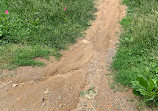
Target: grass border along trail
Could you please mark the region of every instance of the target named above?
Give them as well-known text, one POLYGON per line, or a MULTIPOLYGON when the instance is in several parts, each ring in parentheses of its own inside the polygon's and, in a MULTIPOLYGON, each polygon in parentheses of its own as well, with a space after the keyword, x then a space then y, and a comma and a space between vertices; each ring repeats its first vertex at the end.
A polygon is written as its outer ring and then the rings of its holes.
POLYGON ((157 79, 158 67, 158 28, 157 30, 158 24, 158 1, 156 0, 125 0, 122 2, 128 6, 127 15, 121 22, 122 27, 123 31, 120 37, 120 42, 118 50, 116 55, 112 64, 112 68, 115 73, 115 81, 122 84, 126 86, 132 86, 132 81, 136 80, 138 76, 152 76, 152 78, 157 79))
POLYGON ((69 44, 76 42, 78 37, 84 37, 84 32, 90 24, 89 21, 94 19, 94 14, 93 14, 96 10, 94 0, 82 0, 76 1, 66 0, 44 0, 46 1, 40 0, 19 0, 15 1, 11 0, 1 0, 0 3, 1 10, 0 13, 0 69, 11 69, 15 68, 19 66, 25 66, 29 65, 34 66, 43 65, 45 64, 34 60, 34 58, 39 57, 43 57, 48 58, 49 55, 53 55, 56 57, 60 56, 59 50, 67 49, 69 44))

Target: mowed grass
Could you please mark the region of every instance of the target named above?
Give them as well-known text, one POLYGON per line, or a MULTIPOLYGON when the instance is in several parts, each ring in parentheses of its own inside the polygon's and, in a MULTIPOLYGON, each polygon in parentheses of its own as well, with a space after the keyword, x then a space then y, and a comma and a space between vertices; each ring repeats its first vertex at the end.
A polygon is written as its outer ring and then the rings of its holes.
POLYGON ((112 64, 112 68, 115 73, 115 81, 124 85, 131 86, 131 81, 136 80, 139 74, 140 75, 144 75, 149 74, 157 78, 158 70, 158 1, 156 0, 124 0, 123 4, 124 3, 128 6, 127 15, 121 22, 122 27, 123 31, 120 37, 120 42, 118 50, 116 55, 112 64))
POLYGON ((18 66, 35 65, 44 65, 43 63, 33 60, 37 57, 47 57, 51 55, 58 57, 60 56, 59 50, 67 49, 69 45, 77 41, 77 37, 83 37, 85 31, 89 25, 90 20, 94 20, 95 18, 94 14, 93 14, 96 10, 94 0, 1 0, 0 3, 0 68, 10 69, 14 68, 18 66), (5 13, 6 10, 8 10, 8 14, 5 13))

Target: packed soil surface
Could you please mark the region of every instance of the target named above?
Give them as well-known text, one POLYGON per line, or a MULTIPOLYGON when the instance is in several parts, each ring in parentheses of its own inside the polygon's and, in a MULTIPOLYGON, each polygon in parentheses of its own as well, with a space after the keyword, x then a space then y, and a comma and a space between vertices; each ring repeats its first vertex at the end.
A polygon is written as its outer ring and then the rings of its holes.
POLYGON ((87 31, 86 37, 79 39, 78 42, 70 46, 70 50, 62 51, 62 57, 60 61, 51 62, 41 59, 39 59, 43 61, 47 64, 46 67, 20 67, 15 70, 9 71, 5 70, 1 70, 1 75, 15 75, 11 77, 4 78, 0 80, 0 111, 136 111, 138 110, 135 103, 129 101, 135 96, 132 95, 131 90, 121 92, 119 91, 114 92, 110 85, 113 76, 106 76, 109 72, 109 68, 112 58, 115 54, 117 47, 115 46, 118 41, 116 32, 120 32, 120 27, 119 22, 125 15, 125 7, 120 4, 120 0, 97 0, 97 6, 98 10, 95 14, 97 15, 96 20, 92 22, 92 27, 91 25, 87 31))

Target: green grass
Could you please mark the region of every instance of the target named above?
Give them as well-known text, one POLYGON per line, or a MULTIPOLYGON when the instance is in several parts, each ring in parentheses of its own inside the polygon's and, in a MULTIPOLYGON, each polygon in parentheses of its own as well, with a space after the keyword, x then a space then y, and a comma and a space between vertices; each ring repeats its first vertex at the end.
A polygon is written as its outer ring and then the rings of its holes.
POLYGON ((139 75, 151 74, 152 76, 157 77, 156 72, 157 74, 156 70, 158 67, 158 1, 156 0, 124 0, 123 4, 124 3, 128 6, 127 15, 121 22, 122 27, 123 31, 120 37, 120 42, 118 50, 116 56, 115 56, 111 67, 115 73, 115 81, 122 84, 126 86, 132 86, 131 81, 135 80, 138 76, 139 75))
POLYGON ((58 57, 60 56, 60 53, 59 53, 51 48, 47 47, 42 47, 38 45, 37 47, 37 45, 31 46, 17 45, 13 44, 7 44, 0 47, 0 49, 1 56, 0 57, 0 63, 2 63, 2 66, 1 64, 0 69, 11 69, 15 68, 19 66, 28 66, 28 65, 32 66, 36 65, 34 66, 41 66, 45 65, 45 64, 39 61, 35 60, 34 59, 34 58, 39 57, 49 58, 48 57, 48 55, 50 55, 58 57))
POLYGON ((89 25, 89 21, 95 19, 94 13, 96 10, 94 0, 1 0, 0 3, 1 10, 0 11, 0 64, 0 68, 7 68, 20 66, 31 65, 43 65, 43 63, 34 60, 34 58, 39 57, 46 57, 49 55, 59 56, 59 50, 67 49, 70 44, 76 42, 78 37, 84 36, 84 32, 89 25), (8 14, 5 13, 6 10, 8 10, 8 14), (65 6, 66 10, 64 11, 65 6))

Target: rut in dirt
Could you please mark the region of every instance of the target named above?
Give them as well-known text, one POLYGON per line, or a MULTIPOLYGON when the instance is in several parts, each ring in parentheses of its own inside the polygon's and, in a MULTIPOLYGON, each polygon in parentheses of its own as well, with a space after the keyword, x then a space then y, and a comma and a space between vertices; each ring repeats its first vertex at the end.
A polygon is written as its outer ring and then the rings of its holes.
POLYGON ((98 0, 98 12, 96 13, 97 17, 90 28, 87 32, 87 36, 85 38, 78 40, 78 42, 72 46, 69 51, 63 51, 63 55, 61 60, 50 63, 44 68, 21 67, 16 70, 17 75, 13 78, 9 79, 1 80, 1 83, 6 84, 0 88, 0 110, 3 111, 72 111, 70 110, 79 111, 135 111, 137 110, 134 104, 127 101, 132 95, 130 91, 121 93, 120 92, 114 93, 110 87, 108 82, 109 78, 105 75, 111 62, 116 50, 113 46, 118 42, 116 35, 116 33, 120 28, 119 21, 124 17, 125 13, 125 7, 120 4, 120 0, 98 0), (92 85, 98 93, 98 95, 88 99, 85 97, 80 97, 80 92, 83 90, 88 90, 92 85))

